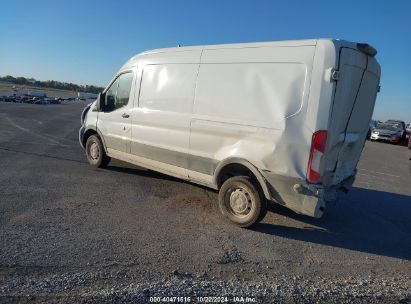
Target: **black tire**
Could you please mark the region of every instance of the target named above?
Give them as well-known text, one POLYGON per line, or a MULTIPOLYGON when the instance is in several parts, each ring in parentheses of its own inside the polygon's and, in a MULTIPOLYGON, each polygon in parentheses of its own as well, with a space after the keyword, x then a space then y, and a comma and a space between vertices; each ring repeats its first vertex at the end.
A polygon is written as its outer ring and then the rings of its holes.
POLYGON ((240 227, 249 227, 262 220, 265 216, 267 212, 267 202, 259 186, 252 182, 251 178, 244 176, 236 176, 226 180, 221 187, 219 193, 219 208, 224 217, 225 217, 234 224, 240 227))
POLYGON ((107 166, 110 161, 110 157, 107 156, 104 149, 103 145, 100 139, 97 135, 91 135, 87 140, 85 150, 86 148, 86 153, 87 159, 90 165, 97 168, 102 168, 107 166))

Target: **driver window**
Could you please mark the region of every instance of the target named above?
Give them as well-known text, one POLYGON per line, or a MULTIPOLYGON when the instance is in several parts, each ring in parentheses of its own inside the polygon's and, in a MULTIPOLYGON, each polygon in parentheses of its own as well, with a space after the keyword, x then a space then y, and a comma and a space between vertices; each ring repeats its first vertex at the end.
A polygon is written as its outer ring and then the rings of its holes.
POLYGON ((114 110, 115 109, 116 99, 116 95, 119 79, 118 77, 111 85, 109 89, 107 91, 105 96, 105 100, 104 111, 106 112, 110 112, 114 110))
POLYGON ((109 89, 106 92, 105 99, 104 112, 110 112, 125 106, 128 104, 132 83, 133 77, 133 73, 124 73, 119 76, 111 85, 109 89))
POLYGON ((115 107, 117 109, 122 107, 128 104, 130 92, 132 84, 133 77, 133 73, 127 73, 120 75, 119 80, 117 91, 115 107))

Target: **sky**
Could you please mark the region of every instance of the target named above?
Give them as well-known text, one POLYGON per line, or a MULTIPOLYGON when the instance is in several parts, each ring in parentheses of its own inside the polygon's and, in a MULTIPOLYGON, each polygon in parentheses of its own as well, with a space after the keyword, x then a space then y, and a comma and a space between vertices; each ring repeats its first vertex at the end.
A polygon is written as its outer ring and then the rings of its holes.
POLYGON ((411 1, 360 1, 332 1, 218 0, 197 0, 93 1, 61 0, 57 1, 41 0, 0 0, 0 76, 10 75, 15 76, 33 77, 39 80, 54 80, 84 84, 106 86, 116 72, 130 57, 144 50, 181 45, 194 45, 318 38, 336 38, 359 42, 367 42, 378 50, 377 58, 382 68, 381 91, 378 95, 374 115, 375 119, 383 120, 393 118, 411 122, 411 1))

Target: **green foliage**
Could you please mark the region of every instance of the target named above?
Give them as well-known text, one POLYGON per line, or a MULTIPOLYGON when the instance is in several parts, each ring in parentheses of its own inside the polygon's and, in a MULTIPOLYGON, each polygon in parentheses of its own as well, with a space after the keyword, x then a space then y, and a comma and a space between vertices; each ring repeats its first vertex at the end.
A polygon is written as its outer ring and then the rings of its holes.
POLYGON ((16 84, 23 85, 27 85, 39 87, 52 88, 65 90, 76 91, 91 93, 97 94, 103 91, 104 88, 91 85, 79 85, 71 83, 62 82, 51 80, 43 81, 39 81, 33 78, 18 77, 14 77, 9 75, 2 77, 0 75, 0 81, 4 81, 16 84))

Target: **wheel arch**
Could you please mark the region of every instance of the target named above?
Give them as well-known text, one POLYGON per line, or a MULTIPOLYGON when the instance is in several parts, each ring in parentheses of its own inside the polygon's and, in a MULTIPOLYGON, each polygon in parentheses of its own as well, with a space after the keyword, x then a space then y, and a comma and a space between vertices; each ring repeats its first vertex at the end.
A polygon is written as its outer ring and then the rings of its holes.
POLYGON ((88 138, 93 135, 97 135, 101 141, 103 145, 103 147, 106 153, 107 153, 107 148, 105 143, 104 138, 101 133, 97 128, 90 127, 85 131, 82 139, 83 147, 85 147, 88 138))
POLYGON ((214 183, 219 190, 227 175, 229 177, 244 174, 253 178, 258 182, 264 194, 267 199, 271 199, 271 197, 267 184, 266 180, 256 167, 248 161, 244 159, 240 158, 229 158, 219 163, 215 170, 214 179, 214 183))

